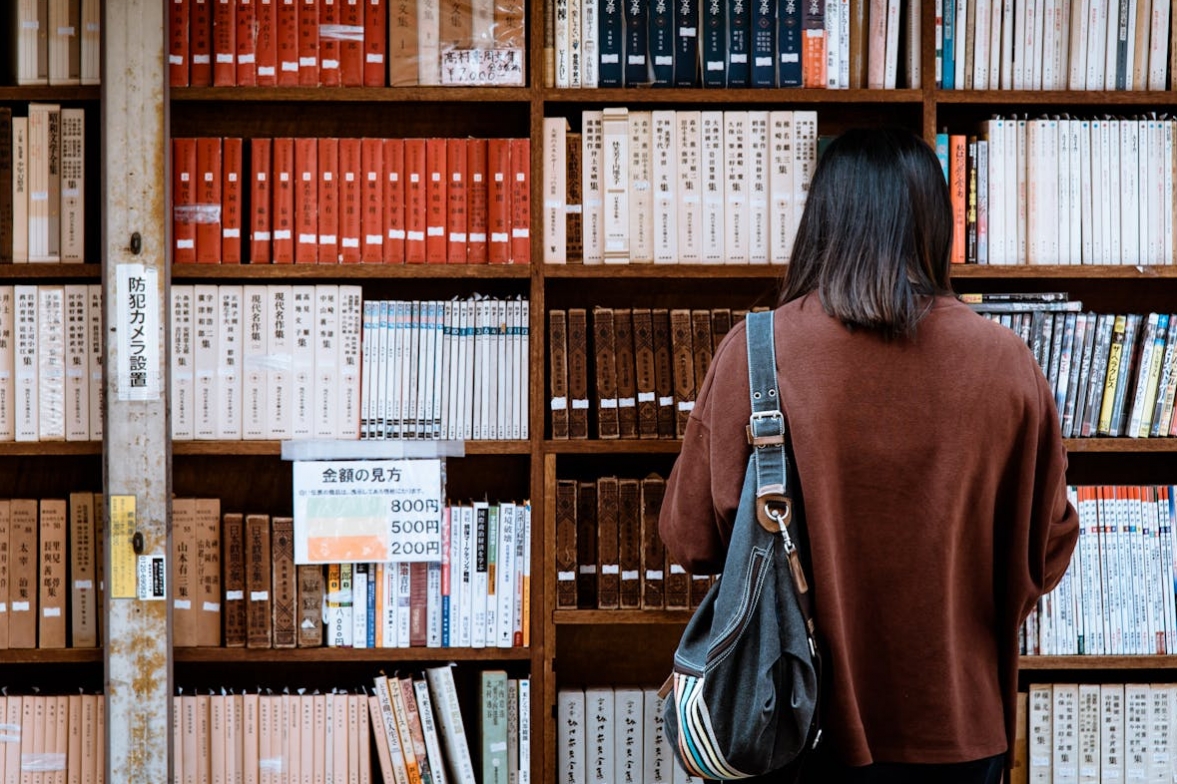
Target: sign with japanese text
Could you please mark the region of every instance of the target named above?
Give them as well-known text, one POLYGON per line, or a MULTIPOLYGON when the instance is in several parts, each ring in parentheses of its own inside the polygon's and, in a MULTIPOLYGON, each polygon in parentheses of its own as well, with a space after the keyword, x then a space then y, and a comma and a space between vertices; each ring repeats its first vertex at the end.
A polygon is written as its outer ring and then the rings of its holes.
POLYGON ((439 561, 441 556, 442 484, 440 459, 392 459, 344 461, 294 461, 294 508, 295 562, 299 564, 317 564, 371 562, 416 562, 439 561))
POLYGON ((152 401, 160 398, 162 374, 159 316, 160 309, 160 294, 157 269, 140 264, 119 264, 117 268, 117 360, 118 400, 123 401, 152 401))

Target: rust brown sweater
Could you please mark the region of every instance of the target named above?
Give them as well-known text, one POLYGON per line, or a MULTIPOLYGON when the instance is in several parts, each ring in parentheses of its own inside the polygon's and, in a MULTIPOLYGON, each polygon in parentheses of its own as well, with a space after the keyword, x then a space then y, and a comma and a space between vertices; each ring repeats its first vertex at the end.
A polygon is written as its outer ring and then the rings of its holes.
MULTIPOLYGON (((823 708, 826 736, 847 765, 881 762, 948 763, 1001 754, 1013 736, 1018 627, 1037 599, 1062 578, 1077 537, 1077 515, 1065 496, 1066 456, 1049 387, 1027 347, 1009 330, 985 320, 952 298, 938 298, 914 339, 889 342, 866 330, 851 331, 824 313, 815 295, 779 307, 774 316, 778 374, 803 496, 811 554, 818 629, 827 646, 826 673, 832 686, 823 708)), ((678 460, 670 476, 659 524, 664 541, 691 572, 720 572, 749 453, 744 434, 749 412, 745 330, 741 324, 721 343, 697 398, 678 460)))

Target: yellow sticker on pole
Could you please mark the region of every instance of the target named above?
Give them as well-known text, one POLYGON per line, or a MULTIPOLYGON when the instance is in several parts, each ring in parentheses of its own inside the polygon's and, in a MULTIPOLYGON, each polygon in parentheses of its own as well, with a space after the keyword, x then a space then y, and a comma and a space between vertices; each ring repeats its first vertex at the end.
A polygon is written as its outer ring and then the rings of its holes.
POLYGON ((133 542, 136 526, 136 495, 115 495, 109 497, 111 527, 110 546, 110 571, 109 580, 111 597, 115 599, 136 599, 137 571, 137 562, 133 542))

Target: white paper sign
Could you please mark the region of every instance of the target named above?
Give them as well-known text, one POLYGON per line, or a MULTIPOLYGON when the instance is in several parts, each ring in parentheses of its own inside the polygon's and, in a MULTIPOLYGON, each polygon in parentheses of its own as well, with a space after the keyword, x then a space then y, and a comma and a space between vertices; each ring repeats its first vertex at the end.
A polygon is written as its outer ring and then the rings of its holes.
POLYGON ((492 86, 520 86, 524 85, 523 70, 524 57, 521 49, 497 49, 493 50, 471 49, 450 49, 442 53, 441 73, 442 85, 492 86))
POLYGON ((299 564, 316 564, 374 562, 435 562, 441 559, 442 482, 440 459, 404 459, 400 460, 294 461, 294 508, 295 562, 299 564))
POLYGON ((140 264, 118 264, 117 269, 117 360, 118 400, 123 401, 157 401, 160 396, 162 373, 159 318, 161 308, 157 269, 140 264))

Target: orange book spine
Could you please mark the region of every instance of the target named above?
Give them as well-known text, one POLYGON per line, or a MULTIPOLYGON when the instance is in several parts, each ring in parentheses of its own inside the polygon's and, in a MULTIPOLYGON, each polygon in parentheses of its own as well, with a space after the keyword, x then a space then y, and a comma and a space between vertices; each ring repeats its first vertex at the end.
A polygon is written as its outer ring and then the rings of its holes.
POLYGON ((384 249, 384 263, 405 263, 405 201, 404 170, 404 139, 385 139, 383 143, 383 155, 385 176, 384 183, 385 236, 384 249))
POLYGON ((966 165, 966 135, 951 135, 949 139, 949 178, 953 223, 953 233, 950 259, 952 263, 964 263, 966 243, 966 194, 967 188, 966 165))
POLYGON ((405 139, 404 144, 405 205, 405 263, 424 263, 426 259, 426 189, 425 185, 426 169, 426 143, 424 139, 405 139))
POLYGON ((341 45, 339 31, 340 21, 340 4, 346 0, 319 0, 319 85, 324 86, 341 86, 340 62, 341 45))
POLYGON ((196 140, 196 157, 197 171, 195 223, 196 227, 195 251, 197 263, 219 263, 221 250, 221 139, 213 137, 201 137, 196 140))
POLYGON ((447 214, 446 183, 447 160, 446 155, 446 139, 431 138, 426 141, 426 223, 425 262, 430 263, 446 263, 447 250, 446 221, 447 214))
POLYGON ((168 57, 169 85, 173 87, 189 86, 189 34, 190 0, 171 0, 168 4, 168 57))
POLYGON ((275 41, 277 56, 276 84, 280 86, 295 86, 299 84, 300 71, 299 66, 300 37, 301 27, 300 20, 301 0, 274 0, 277 4, 275 11, 275 41))
POLYGON ((379 263, 383 261, 385 232, 384 227, 384 161, 383 157, 384 143, 381 139, 366 138, 361 141, 361 169, 362 173, 361 194, 361 234, 362 238, 360 260, 366 263, 379 263))
POLYGON ((339 140, 335 138, 320 138, 318 142, 318 167, 319 171, 318 194, 318 248, 317 259, 319 263, 339 263, 340 200, 339 170, 339 140))
POLYGON ((250 262, 255 263, 269 263, 273 260, 271 255, 273 228, 271 162, 272 139, 256 138, 250 140, 251 185, 250 194, 250 262))
POLYGON ((213 86, 235 86, 236 82, 236 0, 210 0, 213 4, 213 86))
POLYGON ((387 39, 387 0, 366 0, 364 11, 364 44, 363 85, 381 87, 386 85, 387 39))
POLYGON ((242 193, 243 186, 242 177, 243 158, 242 139, 237 137, 231 137, 223 139, 222 163, 222 226, 221 263, 242 263, 241 244, 241 235, 243 202, 242 193))
POLYGON ((280 0, 254 0, 256 4, 255 11, 256 26, 255 49, 255 83, 259 86, 276 86, 278 69, 278 24, 277 11, 280 0))
POLYGON ((294 196, 295 214, 295 245, 294 262, 299 263, 312 263, 318 260, 318 174, 319 168, 317 160, 318 146, 314 138, 299 138, 294 140, 295 190, 294 196))
POLYGON ((271 262, 276 263, 293 263, 295 250, 294 234, 295 214, 295 144, 293 138, 274 138, 272 142, 271 178, 272 220, 272 253, 271 262))
POLYGON ((212 27, 213 21, 211 3, 216 0, 191 0, 189 20, 189 53, 190 61, 189 82, 190 86, 211 86, 213 81, 212 66, 212 27))
POLYGON ((339 61, 340 83, 346 87, 364 86, 364 63, 365 53, 364 0, 340 0, 340 24, 344 35, 340 43, 339 61))
POLYGON ((488 143, 486 139, 469 139, 467 143, 468 159, 467 173, 468 179, 468 200, 467 204, 468 236, 467 262, 472 264, 488 262, 487 228, 488 216, 487 153, 488 143))
POLYGON ((448 204, 447 224, 448 228, 448 239, 447 262, 453 264, 463 264, 467 262, 467 227, 468 191, 467 174, 468 160, 467 139, 449 139, 446 143, 448 180, 447 200, 448 204))
POLYGON ((300 0, 298 20, 298 84, 302 86, 318 86, 320 82, 320 68, 319 3, 315 0, 300 0))
POLYGON ((361 208, 362 171, 361 162, 361 140, 357 138, 345 138, 338 141, 339 153, 339 261, 343 263, 357 263, 361 261, 361 231, 362 227, 361 208))
POLYGON ((192 263, 196 261, 195 248, 196 226, 194 222, 194 209, 196 202, 196 138, 175 138, 172 143, 173 155, 173 263, 192 263))
POLYGON ((510 160, 510 139, 489 139, 487 146, 488 172, 488 261, 492 263, 508 263, 510 259, 510 233, 511 191, 508 181, 511 169, 510 160))
POLYGON ((525 138, 510 139, 511 177, 511 191, 510 262, 517 264, 530 264, 531 249, 530 236, 530 195, 531 181, 530 140, 525 138))
POLYGON ((237 4, 235 9, 236 25, 235 53, 236 57, 236 85, 241 86, 255 86, 257 82, 257 40, 260 27, 258 16, 261 9, 260 3, 256 4, 251 0, 236 0, 237 4))

